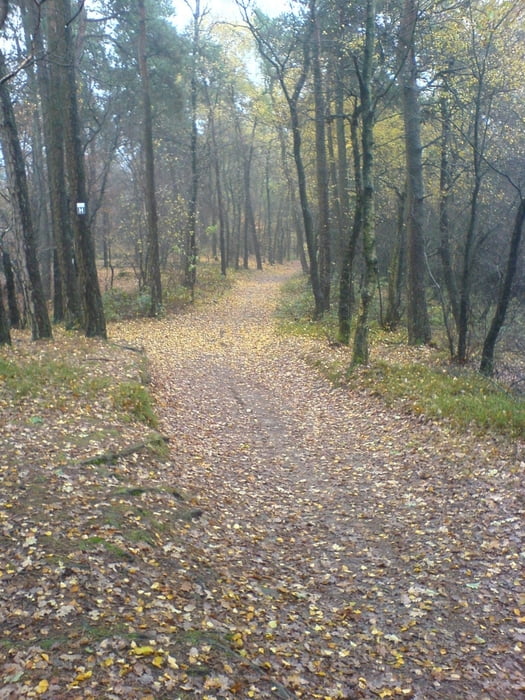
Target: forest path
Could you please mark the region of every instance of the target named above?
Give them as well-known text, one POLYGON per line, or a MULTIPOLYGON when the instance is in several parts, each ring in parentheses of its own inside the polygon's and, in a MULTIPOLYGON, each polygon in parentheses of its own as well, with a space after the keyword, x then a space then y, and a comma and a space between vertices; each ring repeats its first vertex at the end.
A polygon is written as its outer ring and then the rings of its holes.
POLYGON ((322 378, 305 359, 316 341, 278 335, 272 316, 281 283, 293 273, 293 268, 277 268, 244 276, 233 291, 215 303, 163 321, 127 327, 127 339, 142 342, 151 361, 152 383, 164 431, 169 437, 177 469, 176 482, 193 495, 193 505, 203 512, 176 551, 193 580, 184 616, 187 629, 208 634, 194 644, 192 662, 202 670, 189 675, 181 690, 209 697, 276 698, 334 698, 412 697, 421 700, 466 698, 509 700, 523 696, 523 678, 519 663, 522 646, 517 617, 525 606, 519 576, 519 520, 515 494, 501 476, 507 467, 492 441, 458 436, 446 428, 394 413, 370 395, 354 395, 322 378), (213 634, 226 634, 231 647, 227 653, 213 634))

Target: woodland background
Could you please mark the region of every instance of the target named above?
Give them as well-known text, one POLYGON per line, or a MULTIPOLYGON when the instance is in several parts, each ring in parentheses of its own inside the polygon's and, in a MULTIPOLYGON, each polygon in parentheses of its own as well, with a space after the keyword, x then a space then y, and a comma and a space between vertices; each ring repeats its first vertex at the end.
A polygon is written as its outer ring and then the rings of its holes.
POLYGON ((523 70, 525 58, 523 7, 519 0, 325 1, 292 2, 276 17, 268 17, 246 0, 238 0, 239 23, 216 22, 205 3, 189 3, 193 19, 184 31, 173 22, 178 4, 140 0, 131 4, 117 0, 72 3, 68 0, 2 1, 1 77, 3 173, 1 212, 4 299, 1 310, 1 342, 9 343, 9 329, 29 325, 34 339, 52 336, 52 321, 83 330, 89 336, 106 337, 106 316, 116 310, 160 316, 183 287, 192 298, 202 260, 216 260, 224 276, 228 269, 299 258, 311 284, 314 320, 333 313, 337 343, 353 343, 353 364, 367 363, 370 324, 405 331, 408 344, 438 343, 461 365, 473 359, 485 374, 493 375, 495 345, 503 331, 507 363, 523 353, 524 260, 520 244, 525 210, 523 194, 524 132, 523 70))

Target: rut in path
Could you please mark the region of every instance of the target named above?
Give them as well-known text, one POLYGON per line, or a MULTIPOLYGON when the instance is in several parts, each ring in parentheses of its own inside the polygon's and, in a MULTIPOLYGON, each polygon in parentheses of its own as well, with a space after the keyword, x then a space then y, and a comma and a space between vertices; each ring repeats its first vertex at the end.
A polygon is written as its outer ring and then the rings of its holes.
POLYGON ((169 435, 182 482, 204 514, 189 535, 201 559, 193 564, 198 594, 190 607, 194 628, 228 630, 237 661, 225 660, 224 666, 233 678, 217 697, 270 697, 336 698, 411 697, 423 699, 494 698, 502 700, 521 697, 520 647, 512 625, 519 602, 517 517, 512 494, 505 490, 504 480, 488 477, 494 457, 491 441, 460 439, 443 428, 402 415, 396 415, 371 396, 353 394, 326 381, 303 359, 313 347, 309 340, 281 337, 275 330, 272 316, 280 284, 291 271, 284 269, 255 274, 242 281, 232 294, 208 307, 147 328, 147 336, 141 339, 151 360, 153 384, 165 432, 169 435))

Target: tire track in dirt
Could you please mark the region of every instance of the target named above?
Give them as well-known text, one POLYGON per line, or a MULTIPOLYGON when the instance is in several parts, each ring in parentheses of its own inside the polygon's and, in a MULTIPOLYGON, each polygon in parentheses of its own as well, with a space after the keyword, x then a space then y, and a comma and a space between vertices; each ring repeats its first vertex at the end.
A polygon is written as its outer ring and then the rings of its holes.
POLYGON ((196 628, 228 631, 241 665, 224 662, 230 679, 218 697, 271 697, 340 698, 411 697, 423 699, 490 698, 505 700, 521 697, 520 645, 513 611, 519 607, 519 520, 514 495, 501 481, 487 477, 494 460, 494 446, 488 441, 455 438, 446 428, 393 414, 372 397, 353 395, 319 377, 304 358, 317 347, 316 341, 278 336, 272 318, 280 283, 292 273, 288 268, 249 275, 223 300, 180 317, 149 324, 141 339, 151 360, 154 394, 180 471, 176 476, 205 514, 188 536, 201 553, 202 567, 192 624, 196 628), (470 515, 470 503, 476 502, 475 518, 470 515))

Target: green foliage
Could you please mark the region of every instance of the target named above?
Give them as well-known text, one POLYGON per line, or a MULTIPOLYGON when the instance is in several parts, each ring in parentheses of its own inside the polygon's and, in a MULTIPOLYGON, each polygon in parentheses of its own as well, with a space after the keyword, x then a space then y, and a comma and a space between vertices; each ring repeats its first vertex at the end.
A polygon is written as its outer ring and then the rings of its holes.
MULTIPOLYGON (((149 316, 151 301, 150 294, 143 291, 124 289, 117 286, 103 294, 103 301, 106 320, 110 322, 140 318, 149 316)), ((231 287, 236 275, 232 273, 226 277, 221 274, 219 265, 215 263, 199 262, 197 266, 197 283, 194 290, 194 302, 203 302, 220 296, 231 287)), ((192 303, 191 290, 181 283, 180 273, 173 273, 165 276, 163 280, 164 298, 164 308, 167 313, 176 313, 182 311, 192 303)), ((127 278, 127 274, 119 273, 118 277, 127 278)))
POLYGON ((153 427, 157 427, 157 418, 154 412, 151 397, 146 388, 140 382, 128 381, 118 385, 112 394, 113 405, 115 409, 132 417, 137 420, 153 427))
POLYGON ((140 292, 136 290, 131 291, 115 288, 104 293, 103 298, 104 309, 107 321, 116 321, 148 316, 151 304, 151 297, 149 293, 140 292))
POLYGON ((15 400, 19 400, 29 396, 38 396, 45 391, 55 387, 59 388, 66 387, 73 389, 77 386, 79 379, 77 369, 63 362, 58 362, 47 359, 36 359, 29 362, 17 363, 0 357, 0 377, 4 390, 15 400))
POLYGON ((283 334, 300 335, 312 337, 321 337, 326 334, 322 322, 314 322, 315 306, 310 284, 308 278, 302 274, 291 279, 281 287, 281 293, 276 314, 278 321, 279 328, 283 334))

